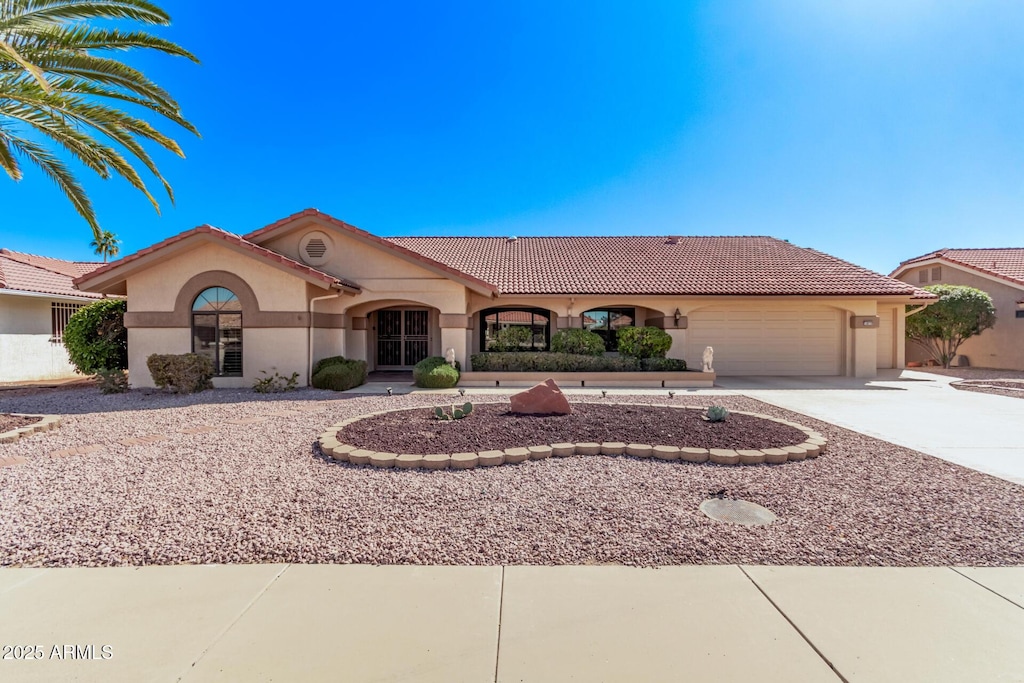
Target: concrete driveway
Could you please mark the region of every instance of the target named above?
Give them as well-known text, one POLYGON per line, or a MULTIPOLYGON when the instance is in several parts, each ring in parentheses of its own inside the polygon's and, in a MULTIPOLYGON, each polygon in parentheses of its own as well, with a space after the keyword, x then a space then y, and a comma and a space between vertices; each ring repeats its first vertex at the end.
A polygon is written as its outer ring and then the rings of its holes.
POLYGON ((888 371, 875 380, 813 377, 719 377, 716 386, 928 454, 1020 484, 1024 484, 1024 399, 957 390, 948 385, 956 378, 911 371, 888 371))

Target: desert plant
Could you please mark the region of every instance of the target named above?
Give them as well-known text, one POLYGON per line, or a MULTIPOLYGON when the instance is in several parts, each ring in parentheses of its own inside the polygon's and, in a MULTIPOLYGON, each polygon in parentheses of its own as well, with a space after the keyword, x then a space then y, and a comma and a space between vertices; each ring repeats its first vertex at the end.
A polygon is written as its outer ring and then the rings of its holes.
POLYGON ((940 297, 924 309, 906 317, 906 334, 907 338, 922 347, 944 368, 948 368, 958 349, 964 341, 992 327, 996 321, 996 311, 990 295, 983 291, 971 287, 940 284, 922 288, 940 297))
POLYGON ((79 372, 89 375, 96 373, 101 369, 116 370, 127 370, 127 332, 122 323, 127 303, 121 299, 104 299, 85 306, 74 313, 69 319, 64 331, 62 340, 71 362, 79 372))
POLYGON ((458 361, 453 368, 443 357, 433 356, 424 359, 415 365, 413 369, 413 378, 416 386, 424 388, 452 388, 458 383, 460 376, 460 366, 458 361))
POLYGON ((111 370, 105 369, 100 369, 96 372, 95 381, 102 394, 126 393, 129 389, 128 375, 126 371, 118 369, 111 370))
POLYGON ((367 381, 367 365, 365 361, 357 360, 345 360, 342 362, 332 363, 321 368, 317 373, 312 376, 312 385, 316 388, 337 391, 344 391, 361 385, 367 381))
POLYGON ((260 370, 264 377, 256 379, 253 385, 253 390, 257 393, 278 393, 295 390, 298 385, 299 372, 294 372, 288 377, 281 376, 275 371, 272 375, 268 375, 265 370, 260 370))
POLYGON ((532 330, 528 327, 519 325, 514 325, 499 330, 495 335, 489 346, 489 349, 500 352, 518 352, 525 351, 532 348, 531 344, 533 336, 532 330))
POLYGON ((626 356, 642 359, 653 358, 664 358, 667 352, 671 348, 672 340, 671 336, 663 330, 655 327, 625 327, 617 331, 617 344, 619 353, 626 356))
POLYGON ((196 392, 213 388, 212 379, 214 372, 212 360, 209 356, 192 353, 185 354, 152 354, 147 359, 147 365, 156 386, 160 388, 183 394, 196 392))
POLYGON ((435 418, 439 420, 446 421, 462 419, 470 415, 473 411, 473 406, 471 402, 466 402, 460 407, 452 405, 450 413, 446 413, 443 407, 436 407, 434 411, 435 418))
POLYGON ((708 421, 713 422, 724 422, 730 413, 724 406, 712 405, 707 410, 705 415, 708 421))
POLYGON ((596 356, 604 355, 605 350, 604 341, 599 335, 589 330, 579 329, 568 329, 557 332, 551 339, 551 352, 596 356))

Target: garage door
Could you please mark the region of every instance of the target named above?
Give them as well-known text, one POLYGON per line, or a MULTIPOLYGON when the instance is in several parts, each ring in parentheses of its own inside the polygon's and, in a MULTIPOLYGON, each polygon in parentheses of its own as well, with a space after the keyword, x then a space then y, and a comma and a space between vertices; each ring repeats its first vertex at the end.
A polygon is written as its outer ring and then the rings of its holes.
POLYGON ((698 363, 704 347, 714 347, 714 368, 719 375, 839 375, 841 371, 841 314, 838 310, 822 308, 761 310, 757 309, 714 308, 695 311, 688 316, 688 357, 698 363))
POLYGON ((879 312, 880 323, 877 332, 877 368, 882 369, 886 369, 895 367, 894 358, 895 354, 893 332, 895 311, 891 309, 881 309, 880 307, 879 312))

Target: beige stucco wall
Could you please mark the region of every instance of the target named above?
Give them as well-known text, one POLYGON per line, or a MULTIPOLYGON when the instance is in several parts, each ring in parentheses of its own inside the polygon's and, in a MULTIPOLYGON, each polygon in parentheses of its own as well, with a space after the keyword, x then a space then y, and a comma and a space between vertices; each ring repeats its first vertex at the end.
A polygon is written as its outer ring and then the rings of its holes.
POLYGON ((4 294, 0 296, 0 382, 13 382, 62 379, 80 377, 70 362, 63 344, 51 341, 52 331, 51 304, 53 300, 47 298, 4 294))
MULTIPOLYGON (((964 342, 958 351, 958 355, 967 355, 971 366, 981 367, 1024 370, 1024 318, 1016 318, 1017 301, 1024 299, 1024 289, 953 266, 947 263, 941 263, 941 277, 935 281, 930 278, 933 265, 912 269, 899 276, 900 280, 919 286, 938 284, 962 285, 976 288, 986 292, 991 296, 996 309, 997 321, 994 327, 964 342), (926 282, 920 282, 919 272, 928 271, 930 279, 926 282)), ((906 344, 906 359, 914 361, 924 361, 930 357, 918 344, 911 342, 906 344)))

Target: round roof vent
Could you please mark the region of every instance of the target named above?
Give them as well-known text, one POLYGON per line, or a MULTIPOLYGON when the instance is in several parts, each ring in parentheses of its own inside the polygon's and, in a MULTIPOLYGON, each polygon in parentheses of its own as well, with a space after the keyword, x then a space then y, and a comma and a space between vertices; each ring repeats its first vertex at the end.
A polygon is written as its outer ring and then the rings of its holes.
POLYGON ((325 233, 320 231, 313 231, 305 234, 300 240, 299 247, 299 254, 302 261, 308 265, 313 266, 320 266, 329 262, 333 255, 333 242, 329 236, 325 233))

